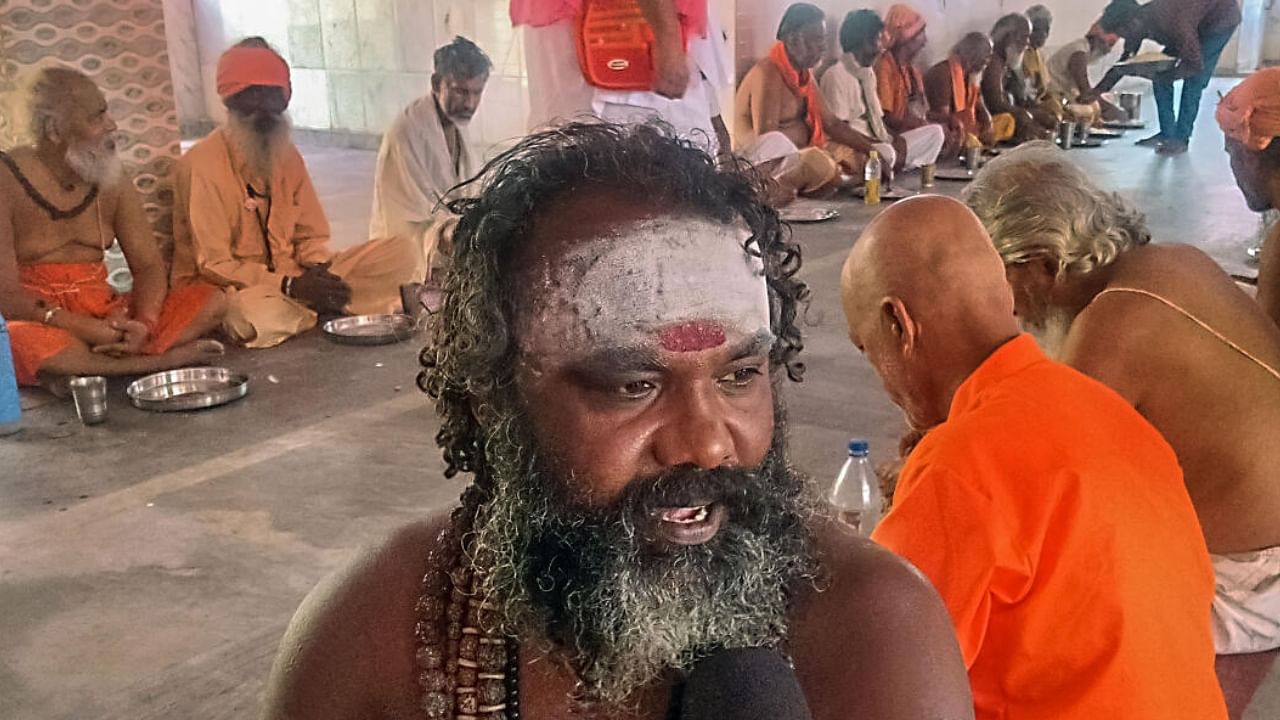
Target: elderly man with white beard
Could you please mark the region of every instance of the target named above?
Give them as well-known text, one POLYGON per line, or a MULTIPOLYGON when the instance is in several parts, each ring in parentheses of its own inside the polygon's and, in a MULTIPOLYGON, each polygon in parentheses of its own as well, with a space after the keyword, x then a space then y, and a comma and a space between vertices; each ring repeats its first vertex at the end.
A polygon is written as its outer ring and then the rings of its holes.
POLYGON ((443 305, 418 383, 435 401, 446 472, 475 475, 457 507, 409 526, 311 593, 286 633, 267 693, 265 718, 527 720, 801 719, 954 720, 972 717, 972 702, 947 616, 932 588, 904 562, 815 511, 815 490, 788 460, 782 382, 799 378, 799 319, 808 291, 797 279, 801 257, 751 179, 655 127, 573 124, 530 136, 483 171, 479 195, 454 205, 461 212, 443 305))
POLYGON ((89 78, 75 70, 50 66, 36 73, 27 101, 34 144, 0 154, 0 313, 8 320, 18 381, 25 385, 42 384, 56 392, 64 390, 67 377, 78 375, 131 375, 202 363, 222 352, 219 342, 199 339, 219 324, 226 306, 214 287, 199 282, 168 288, 165 267, 140 199, 130 179, 123 176, 114 138, 116 129, 103 95, 89 78), (131 295, 117 294, 108 283, 103 252, 117 239, 134 275, 131 295))
POLYGON ((1117 195, 1100 190, 1062 152, 1045 143, 1035 143, 990 162, 967 191, 964 198, 985 225, 1003 259, 1023 326, 1040 336, 1051 355, 1113 388, 1166 437, 1177 455, 1213 561, 1217 582, 1212 623, 1220 676, 1233 716, 1238 717, 1275 658, 1280 644, 1280 449, 1274 441, 1280 422, 1280 330, 1210 257, 1192 246, 1169 243, 1152 244, 1143 216, 1117 195))
POLYGON ((228 111, 227 122, 187 151, 175 168, 174 251, 172 274, 175 285, 199 279, 220 286, 230 301, 223 329, 230 338, 249 347, 271 347, 315 326, 318 315, 387 313, 401 310, 400 286, 425 276, 422 254, 408 237, 377 238, 335 253, 329 246, 330 228, 301 155, 290 139, 286 112, 291 94, 289 65, 260 37, 245 39, 223 54, 217 66, 217 91, 228 111))

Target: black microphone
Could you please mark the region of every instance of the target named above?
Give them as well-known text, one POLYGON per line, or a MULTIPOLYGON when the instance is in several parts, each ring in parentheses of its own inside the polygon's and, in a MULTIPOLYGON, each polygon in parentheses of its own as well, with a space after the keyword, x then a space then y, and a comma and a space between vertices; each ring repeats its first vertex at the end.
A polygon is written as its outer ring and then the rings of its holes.
POLYGON ((812 716, 795 673, 779 652, 765 648, 741 648, 720 651, 697 663, 686 680, 681 697, 679 720, 811 720, 812 716))

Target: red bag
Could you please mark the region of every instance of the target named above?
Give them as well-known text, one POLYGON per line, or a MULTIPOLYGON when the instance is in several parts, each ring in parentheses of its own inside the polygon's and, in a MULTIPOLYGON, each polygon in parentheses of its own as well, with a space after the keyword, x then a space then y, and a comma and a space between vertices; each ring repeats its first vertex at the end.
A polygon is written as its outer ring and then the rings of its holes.
MULTIPOLYGON (((587 82, 596 87, 613 90, 652 90, 655 76, 654 56, 655 35, 636 0, 583 0, 577 35, 580 66, 587 82)), ((678 2, 683 44, 687 51, 691 35, 703 35, 706 31, 706 0, 678 2)))

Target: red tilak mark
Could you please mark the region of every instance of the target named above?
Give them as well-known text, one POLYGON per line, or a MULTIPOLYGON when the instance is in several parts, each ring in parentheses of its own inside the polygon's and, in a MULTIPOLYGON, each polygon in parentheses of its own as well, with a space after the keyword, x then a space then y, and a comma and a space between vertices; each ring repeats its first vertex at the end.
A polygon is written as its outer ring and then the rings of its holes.
POLYGON ((693 321, 669 327, 659 331, 658 336, 663 349, 670 352, 692 352, 701 351, 717 347, 725 343, 726 339, 724 331, 718 323, 704 321, 693 321))

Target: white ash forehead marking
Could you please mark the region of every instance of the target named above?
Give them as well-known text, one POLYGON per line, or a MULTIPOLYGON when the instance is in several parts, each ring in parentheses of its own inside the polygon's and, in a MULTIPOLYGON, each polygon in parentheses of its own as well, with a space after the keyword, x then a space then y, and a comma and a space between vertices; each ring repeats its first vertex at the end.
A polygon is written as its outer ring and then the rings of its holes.
POLYGON ((643 344, 659 328, 693 320, 714 321, 729 329, 748 335, 769 327, 769 303, 762 262, 743 247, 749 236, 745 228, 700 218, 664 217, 644 219, 618 228, 600 239, 584 242, 567 251, 557 266, 540 269, 542 294, 534 298, 524 337, 545 351, 572 349, 575 345, 605 345, 643 344))

